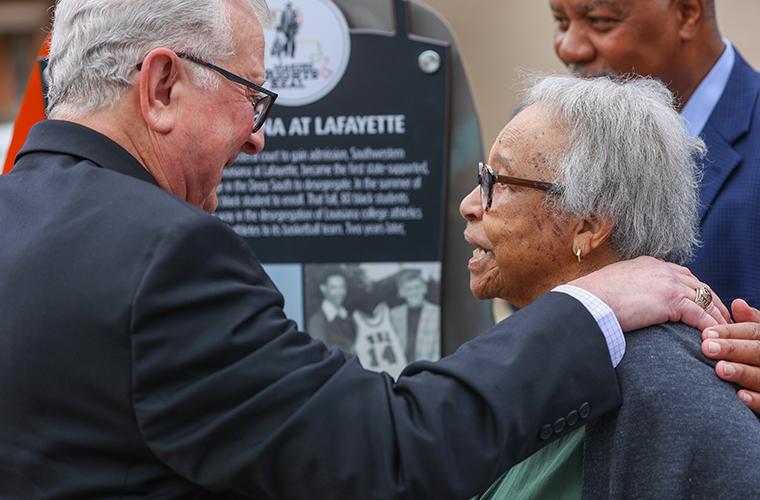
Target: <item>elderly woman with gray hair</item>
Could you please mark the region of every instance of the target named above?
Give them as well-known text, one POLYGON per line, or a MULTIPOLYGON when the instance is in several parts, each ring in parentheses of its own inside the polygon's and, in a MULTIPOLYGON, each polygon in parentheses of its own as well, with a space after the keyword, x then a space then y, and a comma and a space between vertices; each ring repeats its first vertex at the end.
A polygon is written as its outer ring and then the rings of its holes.
MULTIPOLYGON (((522 308, 545 292, 616 261, 647 255, 678 263, 687 262, 697 242, 697 176, 694 158, 705 151, 701 140, 690 138, 672 104, 672 95, 656 80, 581 79, 569 76, 551 76, 537 82, 529 92, 524 108, 501 132, 491 150, 488 164, 479 164, 479 185, 461 203, 460 211, 468 222, 464 237, 476 248, 469 263, 471 291, 480 298, 500 297, 522 308)), ((626 355, 617 368, 624 403, 618 412, 586 426, 584 407, 544 424, 540 439, 560 438, 511 469, 486 492, 483 498, 633 498, 743 498, 757 494, 760 483, 760 426, 755 415, 739 401, 732 386, 714 377, 714 363, 702 357, 700 332, 679 323, 666 323, 627 335, 626 355)))

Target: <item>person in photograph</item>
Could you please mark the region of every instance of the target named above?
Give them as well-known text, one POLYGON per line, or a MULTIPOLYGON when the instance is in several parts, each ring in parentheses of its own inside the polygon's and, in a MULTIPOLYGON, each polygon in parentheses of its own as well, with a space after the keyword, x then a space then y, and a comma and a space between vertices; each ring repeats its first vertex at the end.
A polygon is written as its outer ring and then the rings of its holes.
POLYGON ((404 300, 403 304, 390 308, 390 318, 408 362, 419 360, 434 360, 440 357, 440 307, 426 300, 428 286, 419 270, 408 269, 400 272, 396 279, 398 296, 404 300))
POLYGON ((307 332, 315 338, 321 340, 331 347, 337 347, 347 352, 353 352, 356 339, 356 326, 348 311, 343 305, 347 292, 347 282, 345 277, 338 269, 326 271, 318 287, 323 298, 318 309, 309 319, 307 323, 307 332))
POLYGON ((355 346, 355 351, 363 367, 375 371, 387 373, 396 380, 408 363, 397 334, 391 321, 390 310, 384 301, 376 305, 371 314, 366 314, 359 310, 354 311, 353 316, 357 329, 357 334, 355 346))
MULTIPOLYGON (((460 210, 467 222, 465 237, 476 249, 469 264, 472 292, 481 299, 498 297, 525 308, 547 291, 620 260, 648 254, 676 264, 689 260, 697 244, 697 178, 695 159, 705 151, 703 141, 689 136, 673 105, 672 93, 654 79, 617 80, 605 77, 583 79, 570 76, 552 76, 539 81, 529 90, 524 109, 502 130, 492 147, 488 163, 479 165, 479 184, 461 203, 460 210)), ((626 353, 617 370, 623 400, 620 409, 588 424, 585 407, 542 423, 541 440, 560 438, 512 468, 483 495, 487 499, 582 498, 594 499, 687 498, 742 498, 760 488, 756 465, 760 460, 760 426, 755 415, 735 397, 733 386, 715 377, 712 364, 701 355, 701 332, 678 322, 667 322, 627 334, 626 353), (716 451, 716 445, 730 449, 730 453, 716 451)), ((705 304, 710 291, 698 289, 693 300, 705 304)), ((547 356, 540 365, 550 367, 555 359, 547 356)))
POLYGON ((281 15, 280 21, 277 27, 277 31, 285 37, 281 48, 283 53, 290 58, 294 58, 296 49, 296 42, 295 38, 299 29, 298 17, 294 8, 292 2, 287 2, 284 10, 281 15))

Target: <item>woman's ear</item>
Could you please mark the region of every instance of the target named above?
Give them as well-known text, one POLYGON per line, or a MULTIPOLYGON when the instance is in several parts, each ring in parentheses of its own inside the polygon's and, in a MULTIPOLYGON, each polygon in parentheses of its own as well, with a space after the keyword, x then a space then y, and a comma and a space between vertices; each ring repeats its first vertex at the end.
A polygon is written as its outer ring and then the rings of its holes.
POLYGON ((573 240, 573 253, 577 255, 579 248, 581 256, 588 256, 607 242, 611 235, 614 225, 611 219, 600 217, 596 215, 592 215, 577 222, 575 234, 573 240))
POLYGON ((172 131, 176 125, 179 115, 178 110, 182 86, 185 84, 180 69, 180 62, 178 56, 168 48, 159 48, 150 52, 142 61, 139 75, 140 107, 143 118, 148 128, 159 134, 166 134, 172 131))

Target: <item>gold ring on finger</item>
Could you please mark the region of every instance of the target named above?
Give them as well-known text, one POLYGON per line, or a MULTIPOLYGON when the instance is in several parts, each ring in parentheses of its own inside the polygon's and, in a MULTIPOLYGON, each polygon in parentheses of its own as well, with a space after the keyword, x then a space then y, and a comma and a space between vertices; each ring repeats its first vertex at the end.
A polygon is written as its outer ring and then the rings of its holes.
POLYGON ((702 286, 695 289, 695 293, 694 302, 698 305, 703 309, 706 310, 712 302, 712 295, 708 288, 704 286, 702 286))

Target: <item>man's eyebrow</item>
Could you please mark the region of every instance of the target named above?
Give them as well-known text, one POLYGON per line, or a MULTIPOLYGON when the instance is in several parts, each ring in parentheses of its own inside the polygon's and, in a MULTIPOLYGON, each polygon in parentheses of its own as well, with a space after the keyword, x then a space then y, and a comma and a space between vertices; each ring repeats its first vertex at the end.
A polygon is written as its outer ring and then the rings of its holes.
MULTIPOLYGON (((622 8, 617 0, 589 0, 575 9, 585 15, 596 9, 607 8, 613 11, 617 15, 623 15, 624 13, 622 8)), ((563 9, 552 1, 549 2, 550 9, 556 12, 562 11, 563 9)))
POLYGON ((508 174, 511 169, 510 168, 512 161, 508 156, 500 151, 496 153, 494 165, 491 166, 495 171, 499 171, 504 172, 508 174))
POLYGON ((611 10, 617 15, 623 15, 623 10, 617 0, 590 0, 582 5, 580 10, 585 14, 597 9, 607 8, 611 10))

